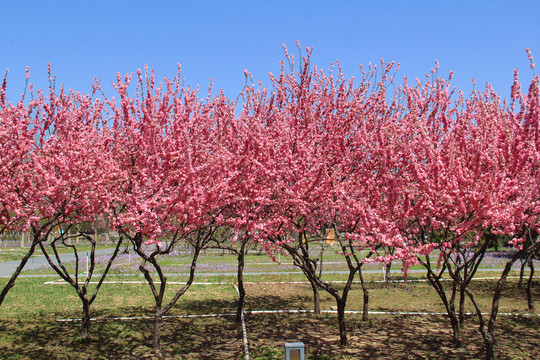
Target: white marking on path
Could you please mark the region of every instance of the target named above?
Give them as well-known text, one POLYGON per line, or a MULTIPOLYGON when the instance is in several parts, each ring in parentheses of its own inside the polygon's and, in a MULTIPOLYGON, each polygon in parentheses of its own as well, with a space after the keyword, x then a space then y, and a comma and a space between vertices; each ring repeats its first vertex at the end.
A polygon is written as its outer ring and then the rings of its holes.
MULTIPOLYGON (((415 312, 393 311, 369 311, 369 314, 378 315, 406 315, 429 316, 444 316, 448 313, 442 312, 415 312)), ((236 316, 236 313, 217 313, 215 314, 194 314, 172 315, 166 315, 162 318, 196 318, 215 317, 236 316)), ((253 314, 282 313, 313 313, 315 310, 299 309, 293 309, 289 310, 245 310, 244 313, 253 314)), ((130 320, 153 319, 153 316, 137 316, 135 317, 116 317, 94 318, 89 319, 92 321, 120 320, 130 320)), ((514 316, 535 317, 540 316, 540 313, 498 313, 498 315, 505 316, 514 316)), ((82 320, 79 318, 68 318, 64 319, 56 319, 57 322, 78 322, 82 320)), ((359 314, 363 311, 351 310, 346 310, 345 313, 352 314, 359 314)), ((320 310, 324 313, 337 313, 337 310, 320 310)), ((475 315, 475 313, 466 313, 466 315, 475 315)), ((481 313, 484 315, 488 315, 490 313, 481 313)))

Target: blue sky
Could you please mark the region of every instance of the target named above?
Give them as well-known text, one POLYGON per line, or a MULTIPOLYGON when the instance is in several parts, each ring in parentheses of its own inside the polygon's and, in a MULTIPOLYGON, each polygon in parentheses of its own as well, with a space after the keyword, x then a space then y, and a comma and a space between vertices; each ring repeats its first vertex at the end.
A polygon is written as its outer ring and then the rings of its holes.
POLYGON ((340 60, 346 76, 359 76, 358 64, 377 62, 380 57, 401 63, 400 75, 412 78, 420 77, 429 72, 437 59, 440 64, 439 75, 445 77, 451 69, 455 72, 453 83, 459 90, 470 91, 472 77, 476 78, 479 87, 488 80, 503 97, 509 96, 514 67, 519 69, 523 82, 529 82, 532 76, 524 49, 530 47, 540 64, 540 48, 539 1, 449 1, 321 1, 315 0, 303 1, 150 1, 29 1, 2 1, 2 20, 0 24, 0 70, 8 69, 8 98, 13 101, 18 99, 24 88, 26 66, 30 66, 31 80, 38 88, 47 87, 47 62, 51 63, 58 82, 79 91, 89 92, 94 78, 100 78, 107 94, 112 94, 110 83, 115 79, 116 72, 129 73, 147 65, 155 69, 158 77, 173 77, 176 73, 176 64, 181 62, 183 75, 188 85, 200 85, 204 96, 210 79, 214 79, 214 89, 222 88, 229 97, 235 98, 244 84, 244 69, 250 71, 255 79, 267 80, 267 72, 279 73, 279 60, 284 60, 282 48, 283 43, 293 52, 298 39, 303 47, 313 47, 313 63, 326 70, 335 59, 340 60))

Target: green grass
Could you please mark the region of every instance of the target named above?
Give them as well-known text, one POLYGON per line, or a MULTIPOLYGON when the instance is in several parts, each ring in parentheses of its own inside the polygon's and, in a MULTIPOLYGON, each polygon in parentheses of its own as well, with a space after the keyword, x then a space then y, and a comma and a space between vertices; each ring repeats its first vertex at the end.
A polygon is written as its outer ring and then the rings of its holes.
MULTIPOLYGON (((141 274, 120 275, 113 270, 107 281, 141 281, 136 284, 104 284, 91 310, 92 316, 102 320, 92 322, 92 340, 83 340, 78 335, 80 322, 57 322, 56 319, 81 318, 81 304, 73 288, 66 284, 46 285, 50 278, 19 278, 0 308, 0 352, 2 358, 20 359, 71 358, 103 359, 108 358, 151 358, 151 320, 105 320, 114 317, 152 316, 154 302, 149 288, 141 274)), ((313 314, 246 314, 252 359, 283 359, 283 343, 289 341, 304 341, 308 359, 409 358, 435 359, 452 358, 475 359, 482 356, 482 343, 474 317, 468 317, 464 329, 464 346, 458 349, 451 347, 449 323, 444 316, 427 317, 371 315, 370 322, 361 322, 361 315, 347 314, 352 345, 339 347, 335 314, 324 314, 318 317, 313 314)), ((242 329, 231 317, 214 318, 166 318, 162 328, 163 358, 180 359, 243 359, 242 329)), ((245 260, 251 271, 270 271, 261 275, 246 275, 246 310, 312 309, 312 293, 309 284, 269 284, 265 282, 307 281, 301 273, 290 274, 291 269, 281 269, 266 256, 252 254, 245 260)), ((370 293, 370 311, 445 312, 441 302, 433 287, 424 282, 381 283, 382 269, 377 265, 378 273, 365 275, 370 293)), ((195 282, 214 282, 210 285, 193 285, 168 315, 235 313, 237 293, 234 287, 235 276, 209 275, 197 271, 195 282)), ((540 352, 538 348, 540 317, 500 317, 498 321, 497 344, 500 359, 540 358, 540 352)), ((499 312, 526 312, 527 305, 524 289, 518 287, 514 278, 505 286, 499 312)), ((489 310, 495 281, 472 281, 471 288, 483 310, 489 310)), ((234 270, 236 257, 209 252, 202 256, 199 263, 200 269, 229 264, 234 270)), ((362 310, 363 295, 359 284, 355 283, 349 296, 347 310, 362 310)), ((328 311, 335 306, 335 300, 321 290, 321 308, 328 311)), ((165 265, 188 264, 189 257, 162 257, 165 265)), ((181 284, 168 284, 165 300, 170 300, 181 284)), ((325 280, 340 281, 346 277, 342 274, 324 274, 325 280)), ((169 282, 186 282, 186 276, 174 275, 168 277, 169 282)), ((534 282, 535 299, 540 298, 540 283, 534 282)), ((422 274, 410 273, 408 279, 422 279, 422 274)), ((465 310, 472 311, 471 303, 467 301, 465 310)), ((4 286, 8 279, 0 279, 0 287, 4 286)), ((325 262, 340 258, 327 256, 325 262)), ((341 269, 331 267, 326 264, 324 270, 341 269)), ((334 284, 341 290, 344 284, 334 284)), ((392 274, 396 279, 403 276, 392 274)))

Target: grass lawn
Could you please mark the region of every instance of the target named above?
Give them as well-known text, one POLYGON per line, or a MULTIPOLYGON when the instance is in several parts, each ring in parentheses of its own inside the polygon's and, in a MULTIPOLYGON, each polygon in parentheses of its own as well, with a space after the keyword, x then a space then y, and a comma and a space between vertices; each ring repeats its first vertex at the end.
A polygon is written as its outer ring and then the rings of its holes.
MULTIPOLYGON (((312 309, 312 292, 302 273, 292 265, 289 257, 277 255, 275 263, 265 255, 250 254, 246 258, 246 320, 251 359, 284 359, 284 342, 301 341, 306 344, 306 359, 473 359, 483 358, 483 345, 476 318, 469 315, 462 330, 463 345, 457 349, 451 345, 451 327, 445 316, 393 315, 374 313, 391 311, 444 313, 444 308, 437 294, 428 283, 420 281, 426 275, 414 272, 408 275, 407 282, 382 283, 382 265, 366 264, 364 268, 370 294, 370 310, 374 312, 367 322, 361 321, 361 314, 347 314, 350 346, 339 346, 336 314, 324 313, 320 316, 310 313, 252 313, 248 311, 312 309)), ((80 322, 56 320, 81 318, 81 303, 73 288, 60 280, 50 284, 51 278, 19 278, 0 308, 0 359, 147 359, 156 358, 151 349, 152 319, 153 299, 150 289, 138 270, 139 260, 134 254, 124 253, 119 255, 104 285, 91 308, 92 318, 91 339, 81 339, 79 335, 80 322)), ((162 359, 242 359, 244 355, 241 326, 230 316, 206 317, 184 317, 190 315, 235 313, 237 294, 235 287, 236 257, 217 251, 208 251, 200 257, 195 283, 169 313, 162 327, 162 359)), ((527 359, 540 358, 540 316, 501 316, 497 320, 497 354, 500 359, 527 359)), ((168 277, 166 300, 171 299, 185 280, 190 258, 186 253, 162 257, 160 261, 168 277)), ((513 271, 501 299, 500 313, 525 313, 527 308, 525 290, 517 286, 517 271, 513 271)), ((328 281, 343 281, 346 267, 341 256, 326 250, 324 257, 324 279, 328 281)), ((495 280, 476 280, 470 286, 484 312, 490 309, 495 280)), ((346 310, 359 311, 363 305, 363 295, 359 284, 355 284, 349 296, 346 310)), ((499 266, 495 257, 491 263, 486 261, 477 277, 492 277, 500 274, 489 270, 499 266)), ((335 300, 321 289, 321 304, 324 311, 335 309, 335 300)), ((50 268, 22 272, 24 274, 54 274, 50 268)), ((540 283, 534 282, 534 298, 540 299, 540 283)), ((392 273, 393 279, 404 280, 401 273, 392 273)), ((81 270, 86 270, 86 258, 79 264, 81 270)), ((99 261, 104 262, 109 255, 100 255, 99 261)), ((467 311, 472 311, 472 305, 467 301, 467 311)), ((105 266, 98 264, 96 274, 105 266)), ((84 245, 79 244, 78 249, 85 252, 84 245)), ((0 279, 1 288, 8 279, 0 279)), ((76 264, 70 263, 67 268, 74 269, 76 264)), ((20 249, 13 249, 13 257, 20 249)), ((397 263, 393 269, 399 270, 397 263)))
MULTIPOLYGON (((101 319, 92 323, 92 339, 84 340, 79 338, 79 322, 57 322, 56 319, 80 318, 80 302, 70 285, 48 285, 43 283, 50 279, 20 278, 0 309, 0 352, 2 359, 140 359, 153 358, 151 350, 151 319, 105 320, 111 317, 152 316, 153 299, 146 283, 105 284, 91 309, 93 317, 101 319)), ((347 314, 351 346, 339 347, 336 317, 334 313, 325 313, 319 317, 313 314, 251 314, 247 313, 246 320, 251 359, 284 359, 283 344, 289 341, 303 341, 306 345, 307 359, 475 359, 483 357, 483 348, 475 317, 468 317, 463 330, 463 345, 459 348, 452 347, 449 323, 444 316, 371 315, 369 322, 362 322, 360 314, 347 314)), ((162 330, 162 359, 243 359, 242 329, 232 316, 199 318, 166 318, 162 330)), ((415 282, 385 284, 372 282, 370 288, 370 310, 375 311, 417 311, 440 312, 444 309, 434 290, 427 283, 415 282)), ((312 309, 311 291, 308 284, 269 284, 260 282, 274 280, 278 274, 258 276, 258 282, 246 284, 246 310, 312 309)), ((501 359, 527 359, 540 358, 540 350, 537 345, 540 338, 540 317, 513 317, 499 316, 497 326, 497 353, 501 359)), ((193 285, 168 315, 234 313, 237 296, 232 277, 215 278, 231 284, 193 285)), ((527 308, 524 290, 517 287, 516 280, 511 280, 503 295, 500 312, 522 312, 527 308)), ((495 281, 474 281, 472 287, 484 309, 488 309, 495 281)), ((362 306, 362 293, 357 285, 349 296, 348 310, 360 310, 362 306)), ((332 297, 321 292, 322 309, 329 310, 335 305, 332 297)), ((139 277, 111 276, 109 280, 145 281, 139 277)), ((540 298, 540 284, 535 282, 535 298, 540 298)), ((183 281, 182 277, 170 277, 170 281, 183 281)), ((182 285, 170 285, 170 291, 182 285)), ((195 281, 209 280, 201 277, 195 281)))

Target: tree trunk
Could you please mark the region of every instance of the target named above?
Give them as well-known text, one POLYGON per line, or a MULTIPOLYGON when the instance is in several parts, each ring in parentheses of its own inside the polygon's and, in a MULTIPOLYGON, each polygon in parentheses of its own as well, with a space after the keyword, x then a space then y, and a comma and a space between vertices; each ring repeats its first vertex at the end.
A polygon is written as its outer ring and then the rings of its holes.
POLYGON ((534 311, 535 308, 532 293, 532 285, 534 273, 534 267, 533 258, 531 255, 528 265, 530 269, 530 272, 528 281, 526 289, 527 296, 528 306, 529 311, 534 311))
POLYGON ((160 336, 162 321, 162 314, 161 307, 157 305, 155 307, 154 317, 153 336, 153 349, 155 353, 159 353, 160 351, 160 336))
POLYGON ((385 264, 385 278, 386 284, 388 284, 390 283, 391 271, 392 263, 391 261, 385 264))
POLYGON ((321 314, 320 297, 319 290, 317 286, 314 282, 310 280, 311 288, 312 286, 313 296, 314 308, 314 312, 316 315, 320 315, 321 314))
POLYGON ((466 296, 465 292, 465 288, 464 286, 460 286, 460 291, 459 310, 459 322, 460 326, 462 326, 464 322, 465 312, 465 296, 466 296))
POLYGON ((0 294, 0 305, 2 304, 8 292, 14 285, 17 278, 29 259, 33 254, 38 243, 34 237, 34 239, 30 247, 13 274, 7 284, 5 285, 0 294))
POLYGON ((451 324, 453 332, 452 337, 453 342, 455 346, 459 346, 461 342, 460 341, 460 336, 459 321, 455 311, 455 307, 453 301, 449 301, 447 297, 443 287, 440 281, 437 277, 433 275, 431 271, 427 267, 428 271, 428 275, 427 276, 429 281, 432 286, 437 292, 445 307, 447 314, 450 319, 451 324))
POLYGON ((455 304, 455 287, 456 285, 454 281, 454 289, 451 298, 448 302, 447 308, 447 312, 450 318, 451 324, 453 331, 453 343, 456 347, 461 345, 460 332, 460 326, 459 317, 456 311, 455 304))
POLYGON ((364 280, 361 266, 359 266, 359 268, 358 272, 360 280, 363 293, 363 307, 362 320, 364 321, 368 321, 369 317, 369 292, 364 280))
POLYGON ((238 255, 238 267, 237 271, 238 287, 239 296, 236 318, 237 323, 242 321, 242 315, 244 306, 245 294, 244 282, 243 281, 245 261, 244 247, 243 245, 238 255))
POLYGON ((448 315, 449 315, 453 332, 453 336, 452 338, 454 346, 456 346, 457 347, 461 345, 460 332, 460 323, 458 318, 456 315, 455 311, 451 311, 448 315))
POLYGON ((364 321, 368 321, 369 319, 369 292, 367 288, 365 287, 363 287, 363 307, 362 320, 364 321))
POLYGON ((480 331, 484 339, 486 348, 486 359, 490 360, 494 360, 494 348, 495 338, 494 336, 495 324, 498 312, 500 298, 509 273, 513 264, 527 251, 526 247, 520 250, 507 262, 495 289, 492 302, 490 317, 488 322, 487 331, 485 331, 484 324, 481 320, 480 331))
POLYGON ((88 300, 86 299, 81 299, 83 303, 83 310, 82 323, 81 336, 83 339, 90 338, 90 332, 89 334, 90 324, 90 305, 88 300))
POLYGON ((23 248, 25 244, 25 234, 22 230, 21 232, 20 241, 20 247, 23 248))
POLYGON ((340 340, 340 344, 343 346, 347 346, 348 344, 346 325, 345 314, 345 301, 342 299, 336 299, 337 305, 338 320, 339 328, 340 340))
POLYGON ((524 274, 525 268, 527 264, 526 260, 525 262, 522 263, 520 267, 520 272, 518 284, 518 287, 522 287, 523 283, 524 274))
POLYGON ((488 333, 484 335, 484 339, 486 350, 486 360, 495 360, 494 349, 494 339, 493 334, 488 333))
POLYGON ((324 251, 324 247, 322 244, 321 248, 319 260, 319 278, 322 278, 323 270, 323 259, 324 251))

